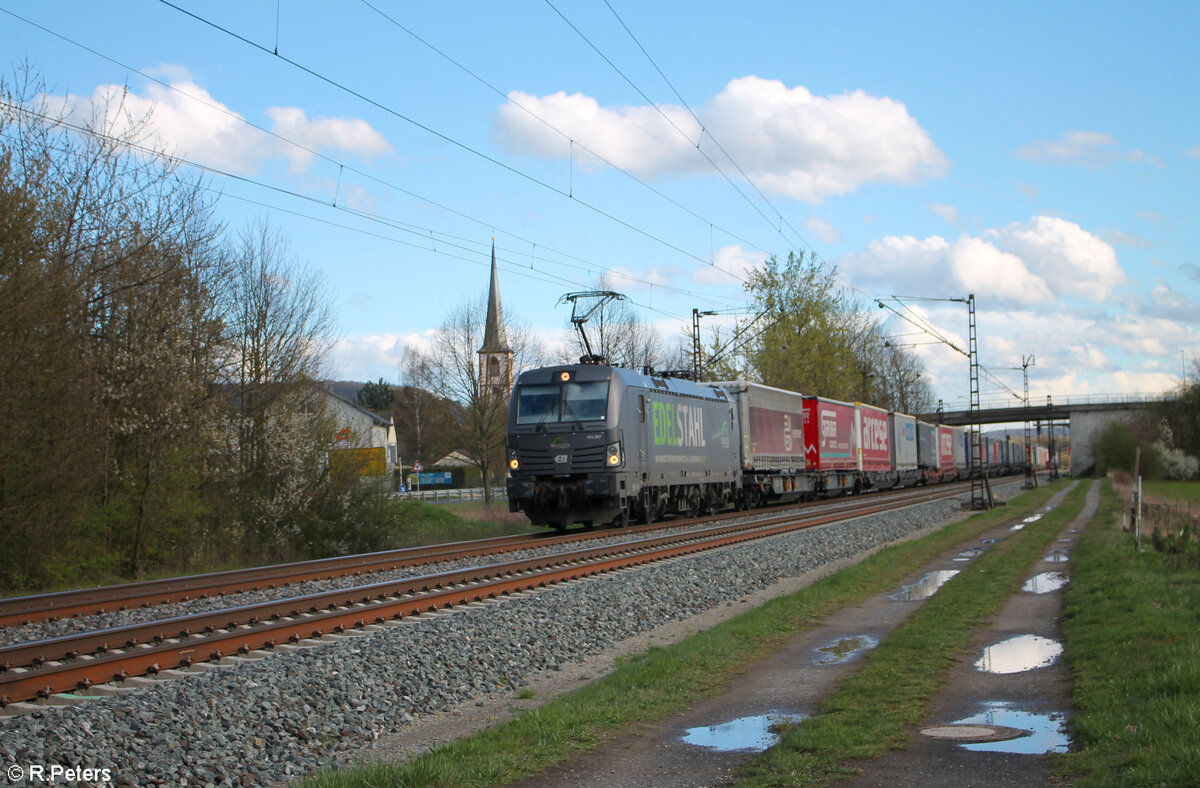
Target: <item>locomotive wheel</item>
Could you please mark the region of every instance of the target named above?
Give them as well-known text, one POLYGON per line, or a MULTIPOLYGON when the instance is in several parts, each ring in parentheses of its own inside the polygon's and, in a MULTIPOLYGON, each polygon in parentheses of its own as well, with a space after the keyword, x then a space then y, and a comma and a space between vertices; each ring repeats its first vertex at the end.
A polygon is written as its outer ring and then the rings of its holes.
POLYGON ((697 517, 700 509, 701 499, 699 492, 696 488, 692 488, 687 494, 686 515, 689 519, 697 517))

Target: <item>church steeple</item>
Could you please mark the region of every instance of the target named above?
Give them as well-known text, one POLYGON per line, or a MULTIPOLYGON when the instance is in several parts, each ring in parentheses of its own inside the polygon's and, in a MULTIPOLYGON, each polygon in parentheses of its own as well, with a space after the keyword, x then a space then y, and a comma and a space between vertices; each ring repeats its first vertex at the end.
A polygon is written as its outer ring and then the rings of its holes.
POLYGON ((491 275, 485 324, 483 344, 478 352, 479 360, 479 376, 481 387, 487 387, 501 389, 506 392, 512 388, 512 361, 513 351, 508 344, 503 319, 499 288, 495 251, 495 245, 493 239, 491 258, 491 275))
POLYGON ((479 353, 513 353, 508 345, 504 325, 500 298, 494 240, 491 255, 491 275, 483 345, 480 349, 479 353))

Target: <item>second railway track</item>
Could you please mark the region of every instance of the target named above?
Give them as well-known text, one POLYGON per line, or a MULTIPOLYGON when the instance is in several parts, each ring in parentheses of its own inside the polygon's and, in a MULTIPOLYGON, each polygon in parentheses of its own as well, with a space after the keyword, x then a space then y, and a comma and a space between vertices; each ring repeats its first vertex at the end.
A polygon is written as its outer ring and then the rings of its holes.
POLYGON ((902 495, 842 501, 836 512, 815 515, 793 514, 750 523, 714 526, 680 534, 645 538, 619 544, 350 588, 29 643, 0 648, 0 704, 86 689, 92 685, 147 674, 359 627, 376 625, 429 611, 505 595, 542 586, 802 528, 962 493, 948 485, 948 489, 908 491, 902 495))

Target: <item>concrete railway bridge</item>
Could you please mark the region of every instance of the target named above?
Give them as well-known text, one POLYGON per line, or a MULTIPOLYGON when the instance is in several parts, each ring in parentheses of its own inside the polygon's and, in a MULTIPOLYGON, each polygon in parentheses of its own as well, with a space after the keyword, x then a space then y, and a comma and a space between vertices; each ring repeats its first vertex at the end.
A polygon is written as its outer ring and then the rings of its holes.
MULTIPOLYGON (((1162 406, 1170 398, 1163 394, 1126 394, 1065 398, 1059 402, 1048 396, 1046 404, 1037 404, 1010 406, 986 403, 980 410, 981 423, 985 425, 1030 422, 1059 425, 1068 423, 1071 447, 1072 474, 1079 475, 1094 466, 1094 440, 1110 423, 1129 420, 1145 415, 1162 406)), ((957 426, 968 426, 971 422, 971 411, 966 409, 941 411, 918 416, 922 420, 957 426)))

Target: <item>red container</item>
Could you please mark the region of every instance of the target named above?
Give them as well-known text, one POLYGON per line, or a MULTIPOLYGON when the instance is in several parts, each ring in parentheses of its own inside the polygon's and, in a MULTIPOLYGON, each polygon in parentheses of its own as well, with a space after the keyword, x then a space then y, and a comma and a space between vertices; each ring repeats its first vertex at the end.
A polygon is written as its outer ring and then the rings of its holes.
POLYGON ((952 427, 942 425, 937 426, 938 434, 939 460, 939 467, 942 473, 955 468, 954 443, 954 432, 952 427))
POLYGON ((804 397, 804 437, 806 466, 808 470, 856 470, 858 466, 858 454, 855 436, 855 405, 817 397, 804 397))
POLYGON ((892 471, 891 462, 890 435, 888 411, 865 404, 858 404, 855 408, 856 412, 855 425, 855 432, 860 450, 858 470, 865 471, 892 471))

